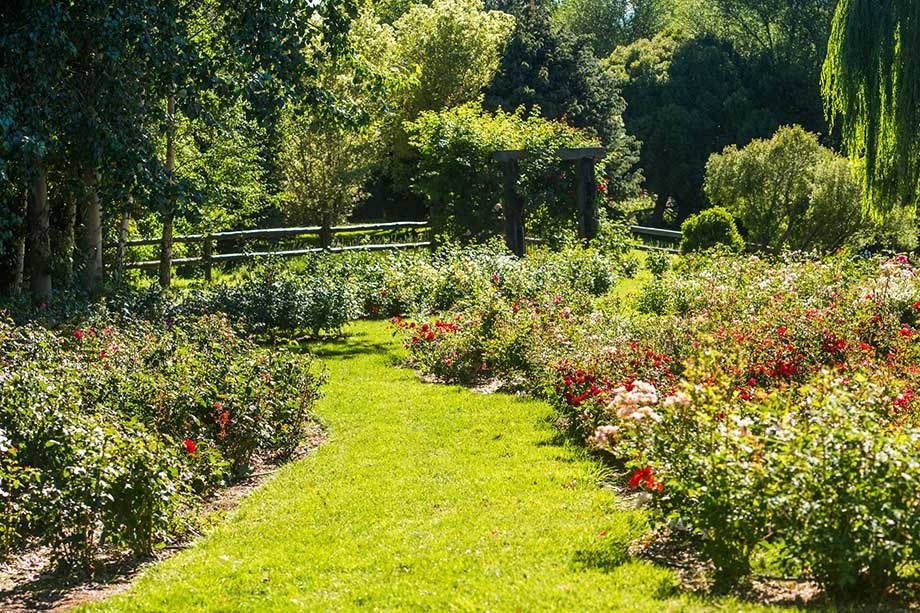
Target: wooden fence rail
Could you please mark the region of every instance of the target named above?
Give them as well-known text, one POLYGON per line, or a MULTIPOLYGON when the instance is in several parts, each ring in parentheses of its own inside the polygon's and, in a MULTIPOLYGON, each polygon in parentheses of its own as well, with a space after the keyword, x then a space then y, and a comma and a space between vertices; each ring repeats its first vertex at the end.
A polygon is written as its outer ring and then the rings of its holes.
MULTIPOLYGON (((430 223, 422 221, 402 221, 385 223, 336 226, 326 229, 320 226, 232 231, 174 236, 173 243, 202 243, 201 256, 177 258, 172 259, 172 265, 202 265, 206 279, 211 281, 213 263, 239 261, 261 257, 296 257, 322 252, 334 253, 361 250, 375 251, 426 248, 431 247, 430 223), (322 246, 302 249, 255 251, 228 253, 214 253, 215 241, 234 242, 249 240, 274 240, 300 238, 306 236, 318 236, 322 246), (428 240, 400 243, 384 243, 350 246, 332 246, 332 237, 336 234, 355 232, 414 230, 429 234, 428 240)), ((130 262, 124 261, 126 248, 159 245, 161 239, 145 238, 106 244, 107 249, 118 247, 116 269, 157 269, 160 260, 153 260, 130 262)), ((679 231, 639 226, 631 226, 629 231, 635 235, 649 237, 657 242, 669 244, 679 243, 683 234, 679 231)), ((676 253, 677 249, 655 245, 631 244, 629 246, 638 249, 676 253)))
POLYGON ((673 230, 640 226, 631 226, 629 231, 633 234, 653 239, 657 244, 653 245, 637 244, 631 244, 630 247, 647 251, 662 251, 670 253, 678 253, 678 249, 671 247, 665 247, 660 244, 679 244, 682 238, 682 232, 673 230))
MULTIPOLYGON (((423 221, 403 221, 371 224, 358 224, 325 228, 320 226, 232 231, 174 236, 173 243, 202 243, 201 255, 197 257, 173 258, 172 265, 199 264, 203 267, 205 278, 211 280, 213 263, 218 262, 239 261, 260 257, 292 257, 321 252, 339 252, 357 250, 375 251, 431 247, 431 239, 401 243, 385 243, 354 246, 332 246, 332 237, 336 234, 355 232, 413 230, 430 234, 430 225, 423 221), (308 236, 319 236, 321 246, 312 248, 274 251, 251 251, 231 253, 214 253, 214 242, 236 242, 250 240, 274 240, 300 238, 308 236)), ((109 244, 105 247, 117 247, 120 258, 124 257, 125 248, 160 245, 160 239, 144 238, 109 244)), ((119 259, 115 268, 126 269, 156 269, 159 265, 159 260, 128 262, 119 259)))

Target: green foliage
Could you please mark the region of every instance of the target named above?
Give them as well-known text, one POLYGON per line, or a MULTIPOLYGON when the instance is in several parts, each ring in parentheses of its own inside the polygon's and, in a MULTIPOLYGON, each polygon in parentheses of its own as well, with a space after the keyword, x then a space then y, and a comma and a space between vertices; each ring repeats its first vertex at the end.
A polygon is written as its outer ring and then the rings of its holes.
POLYGON ((308 116, 296 117, 288 111, 284 124, 284 139, 280 159, 285 175, 286 197, 282 208, 289 223, 317 225, 326 221, 337 225, 345 220, 366 195, 362 189, 376 157, 373 146, 378 135, 371 133, 363 133, 329 124, 322 119, 308 116))
MULTIPOLYGON (((442 288, 433 304, 433 312, 456 311, 452 317, 420 322, 397 320, 416 366, 425 372, 447 381, 468 381, 493 375, 497 371, 524 372, 528 363, 528 354, 544 320, 550 321, 560 313, 575 322, 575 315, 588 311, 591 297, 604 295, 615 283, 615 260, 597 250, 573 247, 561 251, 532 254, 522 261, 481 247, 459 249, 445 249, 438 254, 437 274, 422 277, 434 288, 442 288)), ((412 286, 409 277, 403 286, 412 286)))
POLYGON ((731 251, 739 252, 744 249, 744 242, 739 233, 733 217, 728 210, 717 206, 705 210, 686 219, 681 226, 682 238, 680 245, 680 251, 684 254, 694 251, 706 250, 721 245, 731 251))
POLYGON ((667 30, 648 40, 644 39, 616 50, 604 61, 613 76, 619 80, 627 106, 623 116, 627 131, 642 142, 639 164, 646 178, 646 188, 657 195, 654 224, 663 222, 669 198, 676 200, 679 220, 704 208, 703 183, 705 165, 709 155, 731 144, 744 145, 753 138, 770 136, 782 124, 798 123, 813 131, 827 131, 814 78, 801 66, 789 65, 768 56, 750 56, 739 53, 731 41, 708 35, 691 36, 679 30, 667 30))
POLYGON ((641 177, 635 167, 637 159, 637 145, 634 138, 626 133, 622 120, 625 103, 619 94, 617 84, 601 67, 587 42, 577 38, 564 27, 555 27, 551 22, 547 6, 540 3, 498 2, 499 6, 516 16, 515 31, 502 58, 499 69, 486 92, 485 105, 487 109, 515 112, 522 106, 527 112, 563 122, 595 134, 608 152, 604 164, 610 195, 620 198, 636 193, 641 177))
POLYGON ((858 231, 868 223, 863 214, 862 187, 847 161, 819 144, 816 136, 797 126, 781 128, 771 140, 756 140, 740 150, 733 146, 726 148, 723 153, 713 155, 707 165, 705 189, 708 197, 715 205, 725 207, 740 220, 747 233, 748 242, 763 248, 832 251, 844 245, 857 245, 858 231))
POLYGON ((551 154, 560 147, 590 146, 594 144, 588 135, 563 123, 545 120, 535 114, 526 115, 522 108, 511 114, 500 110, 493 114, 483 110, 479 101, 438 112, 426 112, 405 127, 419 156, 419 171, 413 188, 430 202, 432 220, 439 231, 457 239, 486 238, 499 232, 502 217, 500 209, 502 182, 502 167, 492 156, 496 150, 523 149, 534 153, 534 158, 522 163, 521 192, 533 216, 542 215, 549 225, 569 227, 574 219, 574 209, 562 193, 559 178, 564 168, 551 154))
POLYGON ((430 5, 416 4, 394 24, 398 57, 403 61, 418 67, 418 81, 403 104, 403 119, 413 120, 420 112, 452 107, 474 100, 489 82, 498 67, 502 50, 514 27, 514 19, 509 15, 496 11, 484 11, 482 0, 436 0, 430 5))
POLYGON ((618 46, 629 44, 639 39, 650 38, 665 27, 668 21, 670 0, 605 0, 599 3, 587 0, 565 0, 556 6, 552 14, 553 21, 579 37, 589 41, 596 57, 606 57, 618 46))
MULTIPOLYGON (((183 118, 177 124, 177 156, 183 162, 177 170, 178 178, 193 192, 200 195, 200 207, 190 231, 197 232, 203 228, 212 232, 248 228, 258 225, 270 210, 277 207, 277 196, 269 187, 268 175, 260 157, 260 143, 266 138, 265 133, 255 122, 246 118, 243 105, 239 103, 230 108, 223 108, 208 96, 213 115, 208 120, 183 118)), ((147 221, 155 228, 160 220, 155 218, 147 221)))
POLYGON ((226 320, 213 316, 163 325, 125 320, 100 312, 79 325, 56 332, 30 324, 22 326, 0 321, 0 503, 4 511, 0 524, 0 554, 22 545, 28 537, 49 546, 61 563, 89 566, 102 550, 126 550, 147 554, 155 544, 185 527, 187 506, 246 470, 255 453, 289 455, 301 443, 320 381, 307 359, 277 351, 267 355, 234 334, 226 320))
POLYGON ((742 52, 749 55, 765 54, 778 59, 789 65, 805 65, 812 76, 817 76, 817 70, 824 56, 835 4, 834 0, 808 0, 793 2, 777 0, 686 0, 679 3, 673 20, 695 35, 714 35, 725 40, 729 40, 742 52))
MULTIPOLYGON (((484 10, 482 0, 440 0, 436 2, 391 7, 375 5, 362 10, 356 22, 352 41, 363 72, 372 73, 385 92, 379 103, 361 105, 370 109, 373 129, 379 131, 378 145, 385 153, 374 171, 375 187, 379 190, 384 184, 388 199, 397 199, 400 210, 413 200, 411 185, 416 174, 416 154, 409 144, 404 124, 417 118, 421 112, 440 110, 475 100, 496 71, 504 47, 514 27, 514 18, 501 12, 484 10)), ((366 95, 355 91, 355 99, 362 100, 366 95)), ((397 217, 405 218, 407 213, 399 212, 397 217)), ((374 144, 373 136, 367 142, 374 144)))
POLYGON ((622 449, 635 444, 647 458, 654 458, 655 472, 664 481, 667 493, 656 500, 656 508, 667 517, 681 518, 703 534, 702 550, 714 563, 722 581, 734 581, 748 574, 758 548, 767 540, 779 545, 784 563, 790 568, 807 568, 828 591, 878 594, 894 581, 904 562, 920 556, 915 525, 912 483, 920 476, 920 466, 913 457, 918 433, 913 427, 892 429, 885 407, 891 400, 890 392, 860 376, 848 380, 824 371, 798 391, 776 390, 752 402, 737 399, 717 361, 732 362, 732 356, 709 351, 682 375, 687 381, 671 399, 655 406, 660 419, 620 431, 622 449), (692 385, 705 379, 707 386, 692 385))
POLYGON ((281 335, 290 337, 300 332, 308 332, 315 336, 323 332, 337 333, 348 322, 360 314, 360 305, 353 286, 325 275, 310 276, 298 274, 277 261, 271 261, 250 271, 246 277, 233 283, 224 283, 180 294, 174 300, 167 295, 162 298, 166 302, 158 307, 176 315, 224 313, 246 332, 272 336, 281 335))
POLYGON ((661 278, 671 267, 671 259, 667 252, 660 251, 653 251, 648 253, 645 264, 647 270, 656 278, 661 278))
POLYGON ((99 204, 104 202, 103 219, 111 227, 125 209, 139 216, 149 215, 170 223, 177 218, 206 216, 207 229, 252 222, 273 205, 277 186, 278 112, 287 101, 312 108, 327 107, 344 116, 351 109, 320 83, 317 65, 348 54, 344 38, 354 5, 348 0, 321 3, 273 1, 253 5, 222 1, 199 3, 91 0, 78 7, 54 3, 6 2, 0 10, 0 227, 2 278, 12 277, 16 262, 8 247, 27 234, 43 237, 26 246, 27 270, 35 304, 51 302, 51 272, 60 286, 70 286, 70 272, 99 269, 98 248, 103 239, 97 221, 99 204), (22 226, 19 195, 30 192, 34 211, 22 226), (51 214, 43 196, 49 187, 53 197, 51 214), (54 255, 46 238, 59 241, 54 255), (86 224, 76 218, 88 210, 86 224))
POLYGON ((852 159, 865 159, 864 170, 870 202, 876 211, 889 212, 895 205, 914 206, 920 201, 920 139, 917 128, 920 123, 920 26, 916 3, 908 0, 842 0, 837 3, 828 50, 822 73, 822 90, 828 115, 842 127, 843 139, 852 159))

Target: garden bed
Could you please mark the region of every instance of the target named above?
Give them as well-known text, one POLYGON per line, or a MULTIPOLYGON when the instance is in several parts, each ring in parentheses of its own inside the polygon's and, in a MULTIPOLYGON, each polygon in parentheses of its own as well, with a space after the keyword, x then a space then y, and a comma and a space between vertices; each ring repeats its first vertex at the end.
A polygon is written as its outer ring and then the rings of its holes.
POLYGON ((307 356, 282 350, 267 352, 236 333, 223 316, 204 316, 160 323, 123 318, 100 312, 79 322, 52 329, 0 321, 0 554, 15 554, 24 548, 45 550, 55 565, 92 574, 101 560, 148 556, 164 544, 194 534, 197 506, 223 488, 252 473, 254 460, 277 462, 294 454, 314 427, 311 411, 322 379, 307 356))
POLYGON ((917 343, 920 290, 917 273, 907 258, 827 259, 789 256, 767 260, 754 257, 690 257, 674 273, 663 270, 629 299, 573 293, 523 295, 499 281, 433 320, 395 320, 415 366, 446 381, 524 377, 532 392, 550 400, 558 409, 558 426, 625 470, 623 487, 644 491, 657 526, 680 525, 691 531, 719 586, 734 585, 760 573, 809 577, 834 594, 882 594, 898 584, 915 581, 920 553, 920 465, 915 458, 920 441, 916 391, 920 385, 920 347, 917 343))

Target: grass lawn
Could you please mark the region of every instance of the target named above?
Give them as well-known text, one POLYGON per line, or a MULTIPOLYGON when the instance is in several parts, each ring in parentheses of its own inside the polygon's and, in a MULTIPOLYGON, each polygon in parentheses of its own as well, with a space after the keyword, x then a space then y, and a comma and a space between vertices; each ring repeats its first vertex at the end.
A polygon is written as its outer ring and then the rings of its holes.
POLYGON ((128 593, 85 609, 104 611, 338 611, 342 610, 613 611, 761 610, 729 599, 704 599, 679 593, 672 572, 627 557, 626 546, 645 529, 642 513, 618 510, 613 493, 597 486, 601 469, 578 448, 559 444, 545 419, 550 409, 543 403, 502 395, 481 395, 462 388, 420 383, 410 370, 394 368, 400 353, 384 322, 359 322, 349 328, 349 338, 312 347, 328 366, 329 381, 317 410, 329 428, 330 440, 310 457, 282 469, 225 522, 194 546, 145 573, 128 593))

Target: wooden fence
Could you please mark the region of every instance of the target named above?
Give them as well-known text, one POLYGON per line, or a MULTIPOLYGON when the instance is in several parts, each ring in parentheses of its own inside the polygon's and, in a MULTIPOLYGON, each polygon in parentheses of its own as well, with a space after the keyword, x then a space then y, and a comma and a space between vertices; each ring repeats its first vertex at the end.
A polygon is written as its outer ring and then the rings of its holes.
MULTIPOLYGON (((206 280, 211 280, 213 263, 247 260, 260 257, 292 257, 321 252, 339 252, 355 250, 366 250, 373 251, 431 247, 430 224, 421 220, 370 224, 359 224, 326 228, 316 226, 220 232, 177 236, 173 237, 173 243, 201 243, 200 256, 173 258, 172 265, 196 264, 202 266, 206 280), (238 243, 246 241, 278 241, 284 239, 299 239, 310 236, 319 238, 319 246, 300 249, 278 250, 238 251, 227 253, 215 253, 215 245, 218 241, 222 243, 238 243), (378 232, 382 231, 395 233, 410 230, 422 234, 425 240, 408 242, 393 242, 353 245, 334 245, 334 235, 355 232, 378 232)), ((159 245, 161 241, 158 237, 125 241, 107 247, 118 247, 118 260, 115 264, 116 269, 157 269, 160 260, 124 261, 125 248, 159 245)))
POLYGON ((630 233, 644 237, 650 244, 630 244, 629 246, 637 249, 651 251, 663 251, 671 253, 676 253, 679 251, 673 246, 680 243, 682 236, 682 232, 673 230, 640 226, 630 226, 630 233))
MULTIPOLYGON (((201 243, 200 256, 173 258, 172 265, 200 265, 207 280, 211 280, 213 263, 239 261, 262 257, 293 257, 322 252, 340 252, 361 250, 376 251, 421 248, 428 248, 432 245, 430 223, 422 221, 403 221, 371 224, 359 224, 326 228, 317 226, 220 232, 177 236, 172 239, 174 243, 201 243), (300 249, 243 251, 227 253, 215 253, 216 242, 237 244, 247 241, 279 241, 285 239, 299 239, 309 236, 318 237, 320 246, 300 249), (334 245, 334 235, 361 232, 390 232, 394 234, 408 230, 423 236, 423 241, 396 242, 350 245, 334 245)), ((654 244, 630 243, 630 247, 643 250, 678 252, 671 246, 680 242, 682 235, 679 231, 631 225, 630 232, 654 244)), ((159 238, 145 238, 110 244, 105 247, 117 247, 116 271, 131 269, 157 269, 160 260, 126 261, 126 249, 132 247, 157 246, 161 242, 159 238)))

